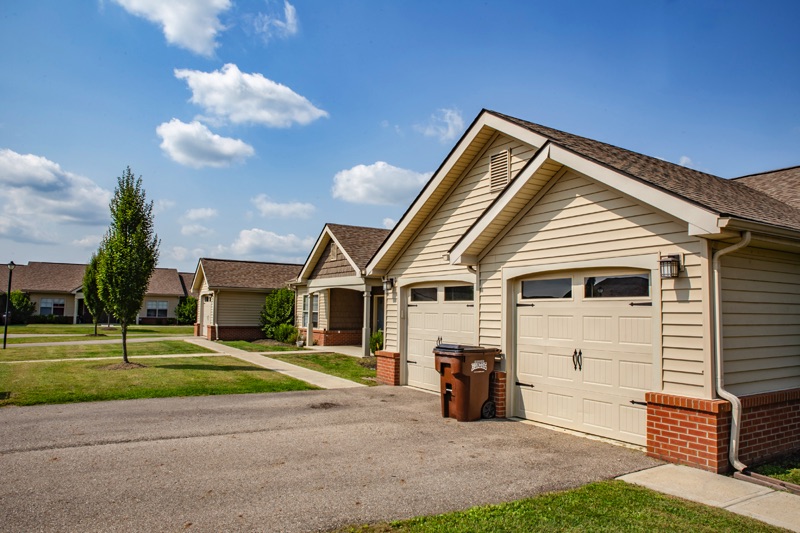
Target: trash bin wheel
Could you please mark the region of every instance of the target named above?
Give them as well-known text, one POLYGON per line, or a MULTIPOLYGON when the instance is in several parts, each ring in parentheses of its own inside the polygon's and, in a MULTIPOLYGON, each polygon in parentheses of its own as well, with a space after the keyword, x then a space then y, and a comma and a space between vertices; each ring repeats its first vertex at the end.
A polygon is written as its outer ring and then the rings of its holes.
POLYGON ((495 418, 496 414, 496 407, 494 402, 488 399, 483 405, 481 409, 481 418, 488 419, 495 418))

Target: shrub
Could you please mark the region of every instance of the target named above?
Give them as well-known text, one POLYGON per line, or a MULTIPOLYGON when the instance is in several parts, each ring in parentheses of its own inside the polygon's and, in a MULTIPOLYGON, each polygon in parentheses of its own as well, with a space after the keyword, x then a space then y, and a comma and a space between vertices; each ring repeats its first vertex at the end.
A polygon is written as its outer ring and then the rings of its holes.
POLYGON ((382 330, 375 331, 370 337, 370 352, 375 355, 375 352, 383 349, 383 334, 382 330))
POLYGON ((267 295, 265 300, 265 304, 261 312, 261 327, 265 334, 266 338, 275 339, 275 329, 282 324, 292 325, 294 321, 295 305, 295 296, 293 291, 287 288, 281 288, 267 295))
POLYGON ((274 335, 274 339, 280 342, 292 344, 296 342, 298 334, 298 330, 293 325, 289 324, 280 324, 275 328, 274 335))
POLYGON ((10 304, 9 308, 10 318, 9 324, 20 324, 27 323, 34 313, 37 305, 31 301, 28 294, 18 290, 10 292, 10 304))
POLYGON ((175 309, 175 313, 178 324, 186 325, 187 324, 191 325, 197 322, 197 299, 191 296, 186 297, 181 299, 175 309))
POLYGON ((74 319, 70 316, 66 316, 54 315, 34 315, 29 317, 26 322, 28 324, 72 324, 74 319))

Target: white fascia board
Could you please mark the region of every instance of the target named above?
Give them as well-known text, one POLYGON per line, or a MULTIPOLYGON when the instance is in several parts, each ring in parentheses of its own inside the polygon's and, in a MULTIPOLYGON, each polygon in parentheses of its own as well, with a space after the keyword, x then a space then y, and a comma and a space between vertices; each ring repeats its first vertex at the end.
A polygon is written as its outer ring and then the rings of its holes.
POLYGON ((325 237, 327 234, 329 241, 332 237, 331 233, 326 224, 312 248, 311 252, 303 267, 298 275, 297 280, 300 282, 307 280, 311 272, 319 259, 322 249, 327 244, 325 237))
POLYGON ((742 231, 751 231, 754 235, 757 234, 776 237, 796 240, 800 240, 800 232, 770 225, 727 217, 719 219, 719 227, 731 231, 741 232, 742 231))
POLYGON ((202 261, 198 261, 198 264, 192 284, 192 290, 199 293, 202 286, 202 281, 205 277, 204 268, 203 270, 202 261))
POLYGON ((550 158, 588 177, 652 206, 692 225, 699 231, 707 235, 713 235, 722 232, 718 226, 719 216, 690 202, 660 190, 653 186, 624 175, 616 171, 589 160, 557 145, 552 145, 550 149, 550 158))
POLYGON ((497 199, 480 217, 476 222, 450 251, 450 264, 457 264, 476 265, 478 258, 476 254, 465 255, 474 242, 486 231, 500 213, 507 207, 509 203, 527 183, 530 178, 535 174, 550 157, 550 146, 544 146, 533 160, 529 162, 523 170, 501 194, 497 199))

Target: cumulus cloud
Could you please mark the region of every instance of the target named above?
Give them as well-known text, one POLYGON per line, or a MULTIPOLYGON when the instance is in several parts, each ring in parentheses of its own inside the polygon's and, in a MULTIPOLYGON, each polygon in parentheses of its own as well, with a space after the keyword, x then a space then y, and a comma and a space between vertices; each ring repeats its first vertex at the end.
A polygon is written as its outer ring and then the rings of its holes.
POLYGON ((195 120, 188 124, 174 118, 169 122, 163 123, 156 128, 156 132, 162 139, 161 148, 171 159, 181 164, 195 168, 210 167, 224 167, 243 160, 254 155, 255 151, 251 146, 241 140, 220 136, 211 132, 206 126, 195 120))
POLYGON ((181 226, 181 234, 185 236, 208 236, 214 233, 212 229, 200 224, 186 224, 181 226))
POLYGON ((198 222, 212 219, 218 215, 218 210, 211 208, 193 208, 188 210, 181 216, 180 220, 183 224, 181 228, 181 234, 185 236, 207 236, 215 233, 212 229, 198 222))
POLYGON ((315 212, 315 205, 308 203, 295 202, 281 203, 273 202, 266 194, 260 194, 251 200, 251 201, 263 217, 288 218, 308 218, 315 212))
POLYGON ((301 238, 293 234, 280 235, 270 231, 257 228, 247 230, 242 230, 230 248, 232 252, 239 255, 270 254, 285 256, 295 254, 307 254, 315 242, 312 237, 301 238))
POLYGON ((0 235, 18 242, 54 242, 59 225, 65 224, 92 225, 102 226, 107 224, 109 217, 109 203, 113 193, 100 187, 90 179, 65 171, 56 163, 44 157, 31 154, 20 154, 9 149, 0 149, 0 188, 4 191, 0 198, 0 235))
POLYGON ((371 165, 358 165, 350 169, 340 171, 334 176, 332 192, 333 197, 354 203, 384 205, 408 205, 433 173, 419 173, 389 165, 381 160, 371 165))
POLYGON ((218 211, 213 208, 193 208, 186 211, 183 216, 182 219, 186 221, 207 220, 215 217, 218 215, 218 211))
POLYGON ((387 229, 393 229, 397 222, 393 219, 388 217, 383 219, 382 223, 384 228, 387 229))
POLYGON ((274 38, 286 38, 295 35, 298 31, 298 20, 295 7, 285 0, 282 20, 279 15, 272 13, 258 13, 252 20, 253 27, 256 33, 261 36, 264 41, 267 42, 274 38))
POLYGON ((684 155, 680 157, 678 165, 686 167, 689 168, 693 168, 693 162, 691 158, 687 156, 684 155))
POLYGON ((443 142, 451 141, 457 137, 464 129, 464 121, 460 111, 455 109, 442 108, 432 115, 427 124, 416 125, 415 129, 424 135, 430 137, 434 137, 443 142))
POLYGON ((218 16, 231 8, 233 2, 225 0, 112 0, 131 14, 145 19, 160 26, 168 43, 175 45, 207 57, 212 56, 218 44, 216 40, 217 34, 225 29, 218 16))
POLYGON ((185 69, 175 69, 176 78, 185 80, 192 92, 191 102, 203 108, 205 112, 211 115, 211 120, 229 121, 233 123, 256 124, 272 127, 284 128, 296 124, 304 125, 323 117, 327 117, 328 113, 316 107, 305 98, 283 85, 268 79, 259 73, 250 74, 241 72, 235 64, 225 64, 220 71, 207 72, 185 69))
POLYGON ((172 208, 176 205, 175 201, 167 199, 159 199, 154 202, 154 206, 153 211, 154 215, 156 215, 166 211, 172 208))

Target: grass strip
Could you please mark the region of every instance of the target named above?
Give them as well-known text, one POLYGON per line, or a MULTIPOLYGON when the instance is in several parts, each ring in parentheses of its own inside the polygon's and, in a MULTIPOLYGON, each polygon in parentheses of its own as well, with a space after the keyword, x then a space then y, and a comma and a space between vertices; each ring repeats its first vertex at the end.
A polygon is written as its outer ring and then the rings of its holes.
MULTIPOLYGON (((121 341, 110 344, 91 344, 44 346, 30 347, 20 346, 0 351, 0 362, 44 360, 54 360, 70 358, 118 357, 122 358, 122 348, 121 341)), ((158 355, 208 353, 213 353, 213 351, 184 341, 178 340, 174 341, 166 341, 134 343, 128 343, 128 353, 129 357, 141 355, 158 355)))
POLYGON ((229 357, 195 357, 187 358, 142 360, 145 366, 119 370, 120 364, 103 361, 55 362, 51 364, 23 363, 15 365, 0 365, 0 405, 31 405, 146 398, 295 391, 319 388, 302 381, 229 357))
POLYGON ((751 468, 754 472, 793 484, 800 485, 800 452, 795 452, 767 463, 751 468))
POLYGON ((303 354, 270 354, 269 357, 296 365, 370 386, 378 385, 376 378, 376 370, 361 365, 362 359, 341 354, 334 353, 314 352, 303 354))
POLYGON ((502 504, 476 507, 463 511, 396 522, 346 528, 339 531, 358 532, 473 532, 478 533, 548 531, 581 532, 585 531, 668 532, 713 532, 726 531, 775 532, 784 530, 728 511, 672 497, 620 481, 607 481, 589 484, 580 488, 502 504))
MULTIPOLYGON (((30 324, 26 325, 9 325, 8 334, 29 335, 52 334, 63 335, 89 335, 94 333, 94 326, 90 324, 30 324)), ((190 336, 194 334, 193 326, 158 326, 130 325, 128 329, 128 335, 144 334, 161 336, 178 335, 190 336)), ((98 333, 109 336, 121 336, 121 327, 113 326, 109 329, 101 324, 98 328, 98 333)))
POLYGON ((292 345, 270 344, 263 344, 255 342, 241 341, 217 341, 222 344, 245 351, 252 352, 274 352, 297 351, 305 350, 305 348, 299 348, 292 345))

